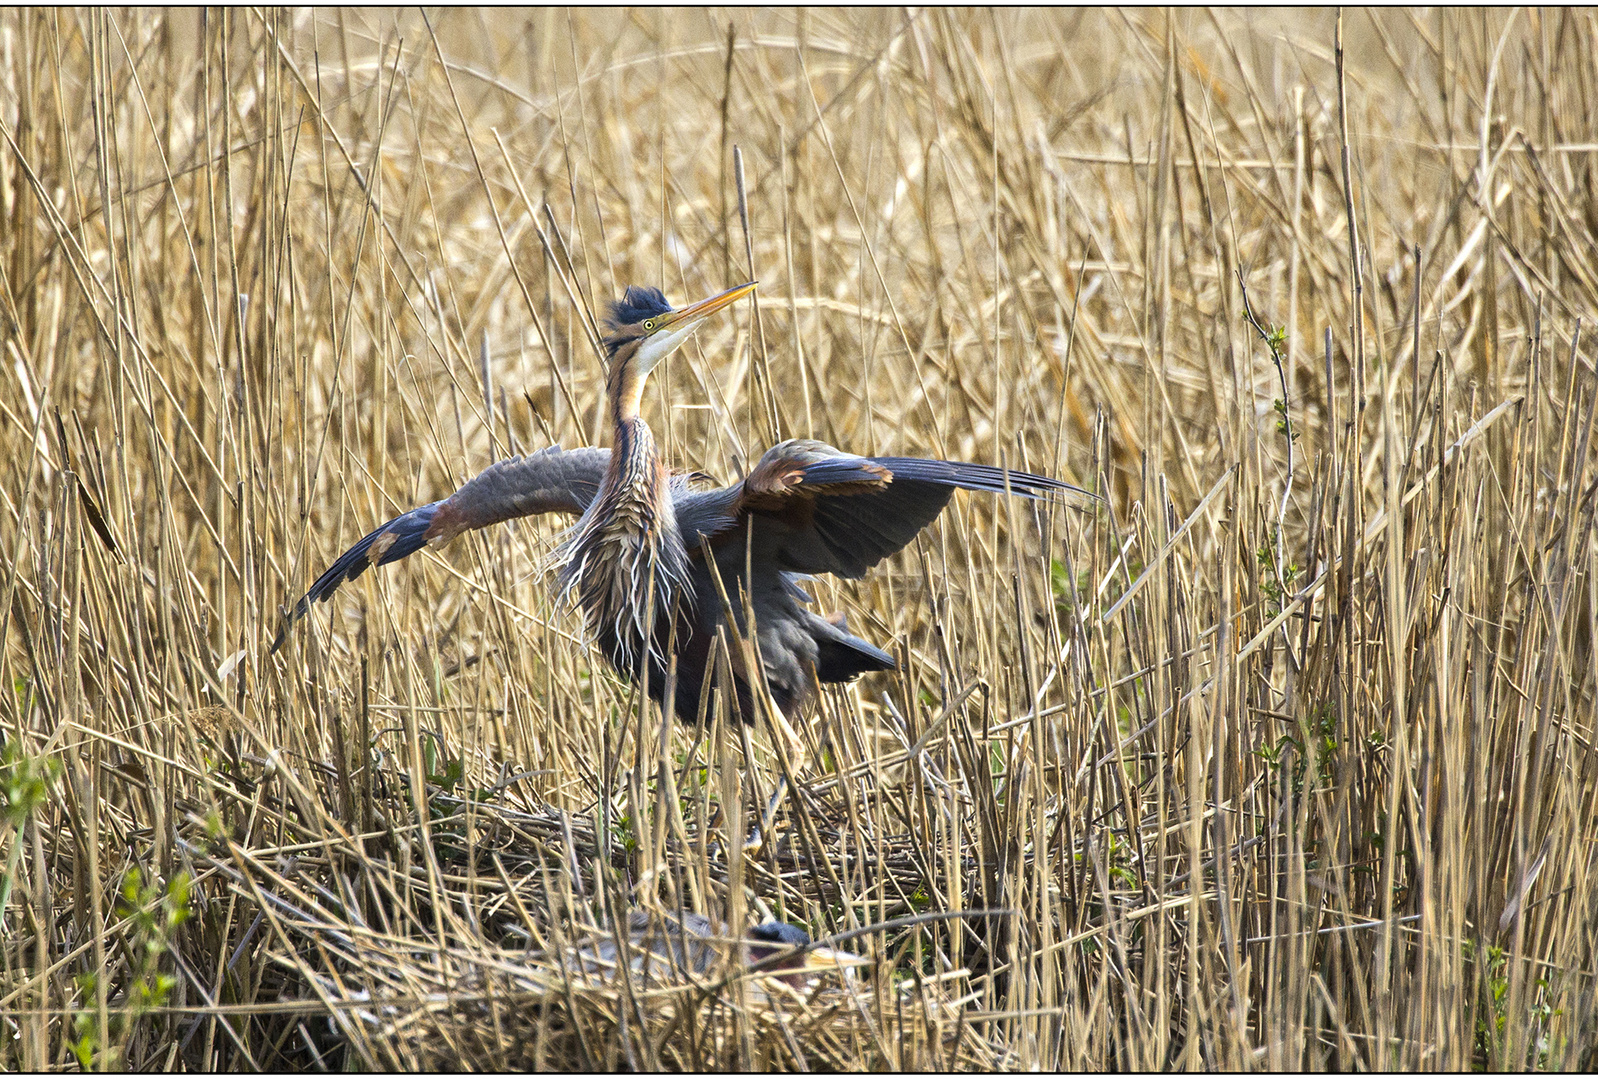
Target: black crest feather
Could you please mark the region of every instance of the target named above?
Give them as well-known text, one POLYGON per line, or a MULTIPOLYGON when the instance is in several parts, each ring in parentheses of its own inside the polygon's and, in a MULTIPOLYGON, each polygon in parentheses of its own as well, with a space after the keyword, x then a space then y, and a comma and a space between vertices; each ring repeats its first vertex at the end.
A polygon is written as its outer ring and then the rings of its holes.
POLYGON ((608 323, 612 329, 634 324, 650 317, 666 313, 672 310, 661 291, 655 287, 632 285, 626 289, 623 299, 610 303, 608 323))

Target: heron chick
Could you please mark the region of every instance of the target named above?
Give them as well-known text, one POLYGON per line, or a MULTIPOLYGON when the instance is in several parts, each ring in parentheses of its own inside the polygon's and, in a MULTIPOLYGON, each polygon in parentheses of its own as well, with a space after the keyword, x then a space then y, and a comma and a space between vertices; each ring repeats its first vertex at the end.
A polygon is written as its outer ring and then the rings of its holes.
MULTIPOLYGON (((703 978, 721 967, 759 965, 766 976, 800 989, 814 983, 819 975, 830 974, 849 982, 867 962, 857 954, 815 946, 804 928, 774 920, 750 928, 740 937, 731 936, 728 929, 695 912, 685 913, 682 918, 634 910, 629 914, 627 939, 628 969, 632 977, 657 986, 679 984, 688 976, 703 978)), ((615 934, 600 935, 567 952, 567 967, 571 972, 611 980, 621 973, 621 955, 615 934)))

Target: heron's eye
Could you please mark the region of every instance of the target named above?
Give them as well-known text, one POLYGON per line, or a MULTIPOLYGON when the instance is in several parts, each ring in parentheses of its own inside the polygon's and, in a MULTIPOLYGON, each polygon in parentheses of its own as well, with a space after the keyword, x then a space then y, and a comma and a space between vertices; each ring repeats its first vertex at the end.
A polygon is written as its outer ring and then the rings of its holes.
POLYGON ((652 332, 655 327, 655 319, 649 319, 644 322, 644 329, 648 332, 652 332))

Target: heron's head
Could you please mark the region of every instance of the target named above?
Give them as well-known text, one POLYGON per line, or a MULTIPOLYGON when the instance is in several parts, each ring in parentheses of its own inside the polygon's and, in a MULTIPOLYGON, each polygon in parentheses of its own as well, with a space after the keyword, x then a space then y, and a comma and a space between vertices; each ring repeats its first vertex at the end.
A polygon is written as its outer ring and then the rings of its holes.
POLYGON ((750 282, 680 308, 673 308, 657 288, 630 285, 622 299, 611 304, 607 322, 609 333, 603 341, 614 368, 625 368, 641 377, 646 376, 656 365, 685 341, 705 319, 753 291, 757 282, 750 282))
POLYGON ((796 951, 793 957, 773 962, 771 974, 796 987, 802 987, 814 976, 826 971, 840 972, 846 979, 853 978, 853 970, 863 963, 860 957, 843 951, 813 946, 811 937, 805 930, 792 924, 777 922, 768 922, 750 929, 745 936, 749 963, 759 963, 787 951, 796 951))
POLYGON ((805 930, 792 924, 772 921, 750 928, 746 936, 751 945, 750 951, 753 959, 759 960, 773 954, 783 948, 802 948, 811 944, 812 939, 805 930))

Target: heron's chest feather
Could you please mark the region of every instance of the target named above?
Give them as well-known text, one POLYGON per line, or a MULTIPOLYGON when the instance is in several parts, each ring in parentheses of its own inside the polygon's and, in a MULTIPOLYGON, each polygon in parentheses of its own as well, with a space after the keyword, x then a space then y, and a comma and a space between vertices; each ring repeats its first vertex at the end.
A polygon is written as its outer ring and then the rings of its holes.
POLYGON ((562 550, 561 582, 563 594, 584 609, 590 630, 608 650, 622 657, 635 657, 641 644, 651 639, 654 628, 681 596, 688 570, 663 469, 648 457, 635 468, 624 468, 606 480, 589 514, 578 525, 562 550))
POLYGON ((580 587, 585 601, 602 593, 614 593, 617 604, 631 597, 643 598, 653 563, 655 577, 668 585, 676 576, 677 562, 673 548, 681 546, 676 537, 675 519, 664 493, 644 494, 645 489, 624 488, 611 492, 591 524, 574 548, 573 555, 582 562, 580 587))

